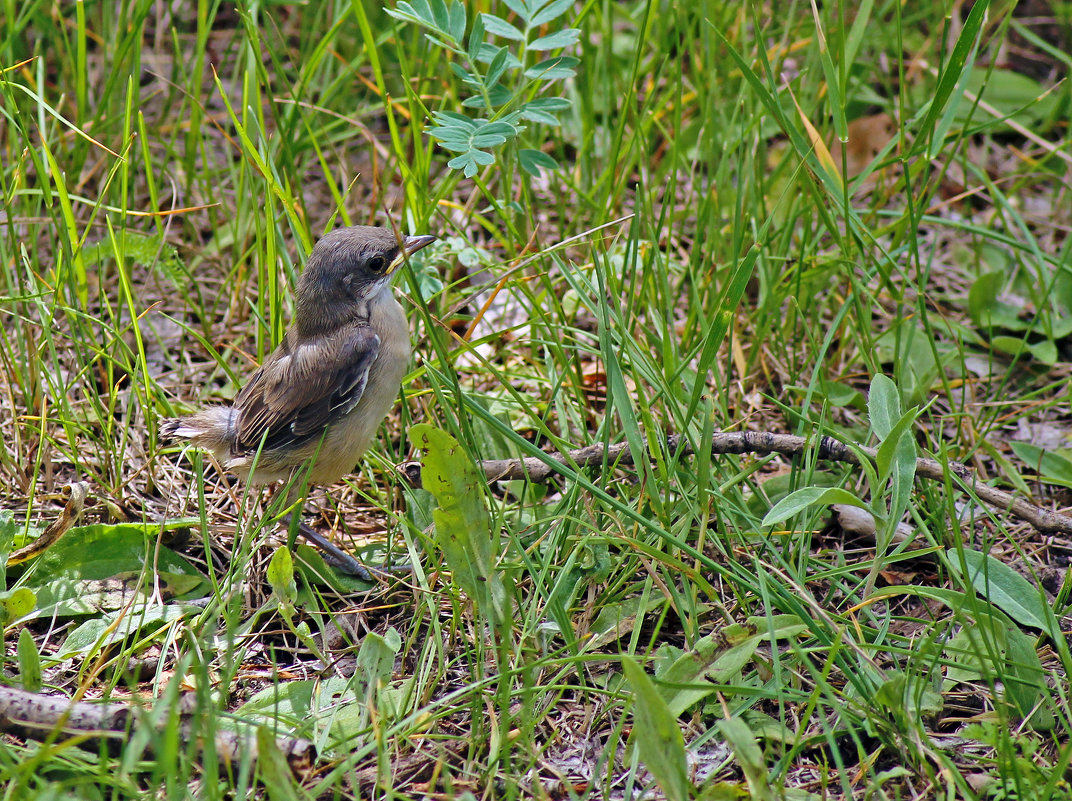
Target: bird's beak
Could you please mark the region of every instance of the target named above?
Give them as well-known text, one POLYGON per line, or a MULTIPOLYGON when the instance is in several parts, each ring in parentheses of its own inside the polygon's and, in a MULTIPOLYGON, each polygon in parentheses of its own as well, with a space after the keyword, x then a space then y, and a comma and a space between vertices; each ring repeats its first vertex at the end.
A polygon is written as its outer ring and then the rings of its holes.
POLYGON ((406 260, 410 256, 435 241, 438 237, 431 235, 420 235, 418 236, 406 236, 403 240, 403 245, 398 254, 386 270, 386 274, 390 274, 406 260))

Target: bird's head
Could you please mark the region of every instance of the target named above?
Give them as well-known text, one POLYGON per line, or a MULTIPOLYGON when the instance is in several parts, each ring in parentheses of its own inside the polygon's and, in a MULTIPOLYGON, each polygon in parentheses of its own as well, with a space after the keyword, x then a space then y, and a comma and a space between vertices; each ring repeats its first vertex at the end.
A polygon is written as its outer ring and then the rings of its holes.
POLYGON ((354 226, 331 231, 316 243, 296 288, 295 324, 304 334, 311 335, 322 333, 350 319, 386 286, 392 273, 406 258, 436 240, 434 236, 397 236, 391 229, 369 226, 354 226))

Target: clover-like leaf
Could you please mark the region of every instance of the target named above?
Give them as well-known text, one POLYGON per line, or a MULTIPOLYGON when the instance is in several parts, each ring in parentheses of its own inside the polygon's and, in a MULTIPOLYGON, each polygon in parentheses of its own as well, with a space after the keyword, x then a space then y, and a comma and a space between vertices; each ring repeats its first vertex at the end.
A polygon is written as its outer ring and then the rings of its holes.
POLYGON ((504 122, 499 121, 484 123, 472 136, 471 142, 477 148, 495 147, 501 145, 517 134, 517 127, 504 122))
POLYGON ((535 14, 530 21, 530 26, 535 27, 543 25, 554 20, 562 15, 574 5, 574 0, 556 0, 548 4, 535 14))
POLYGON ((452 38, 457 42, 462 42, 465 37, 465 32, 467 25, 467 17, 465 5, 461 2, 452 2, 447 7, 447 27, 452 38))
POLYGON ((571 102, 564 98, 537 98, 523 105, 521 112, 521 117, 535 123, 551 125, 559 125, 559 119, 554 116, 554 112, 568 110, 571 106, 571 102))
POLYGON ((575 28, 567 28, 537 39, 529 44, 530 49, 538 51, 543 51, 554 50, 570 46, 574 44, 578 41, 580 34, 580 30, 575 28))
POLYGON ((463 171, 463 175, 468 178, 472 177, 479 170, 480 166, 486 166, 494 163, 494 157, 490 154, 480 150, 471 149, 447 162, 450 169, 458 169, 463 171))
POLYGON ((547 154, 541 151, 532 149, 521 149, 518 154, 521 167, 528 173, 537 177, 542 169, 553 170, 558 169, 558 164, 556 160, 547 154))
POLYGON ((521 62, 515 55, 505 48, 501 48, 487 42, 483 42, 477 52, 476 60, 477 62, 490 65, 499 54, 501 52, 505 50, 506 54, 506 65, 507 69, 518 69, 522 66, 521 62))
MULTIPOLYGON (((455 80, 469 91, 460 100, 464 109, 477 109, 498 119, 472 119, 456 112, 434 112, 428 133, 452 155, 447 165, 462 172, 472 178, 480 168, 495 163, 493 151, 519 136, 524 129, 521 121, 553 126, 561 125, 556 113, 571 108, 570 100, 559 97, 532 97, 530 81, 545 83, 573 76, 580 60, 565 56, 546 58, 532 66, 531 55, 569 47, 580 39, 580 29, 567 27, 557 30, 551 23, 564 15, 574 6, 573 0, 502 0, 513 16, 488 13, 473 13, 471 26, 466 4, 457 0, 400 0, 387 13, 394 18, 419 25, 427 31, 427 39, 454 55, 446 60, 455 80)), ((518 165, 531 176, 558 167, 557 162, 538 148, 519 149, 518 165)))
POLYGON ((528 25, 530 22, 533 12, 529 7, 529 4, 523 0, 504 0, 504 3, 523 21, 528 25))
POLYGON ((534 80, 548 81, 571 78, 575 75, 575 67, 579 65, 579 59, 572 57, 560 56, 542 61, 525 71, 525 77, 534 80))
POLYGON ((524 33, 515 26, 502 18, 489 13, 484 13, 479 16, 487 32, 503 38, 515 41, 523 41, 525 37, 524 33))
POLYGON ((509 51, 505 48, 500 48, 490 63, 484 81, 485 85, 490 89, 496 86, 506 70, 509 66, 509 51))
POLYGON ((489 101, 491 108, 496 108, 509 102, 513 95, 511 91, 504 86, 500 85, 492 88, 488 91, 488 102, 485 101, 484 96, 477 95, 467 98, 462 102, 462 106, 467 108, 482 109, 488 108, 489 101))

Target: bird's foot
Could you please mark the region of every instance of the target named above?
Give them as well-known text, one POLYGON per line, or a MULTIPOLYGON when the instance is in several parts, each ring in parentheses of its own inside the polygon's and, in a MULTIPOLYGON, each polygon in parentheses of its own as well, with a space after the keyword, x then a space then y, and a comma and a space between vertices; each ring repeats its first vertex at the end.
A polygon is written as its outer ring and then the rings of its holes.
MULTIPOLYGON (((401 574, 413 572, 409 565, 394 565, 382 568, 364 565, 352 555, 340 548, 303 521, 299 521, 298 533, 323 552, 326 562, 341 571, 365 581, 373 581, 377 578, 387 578, 401 574)), ((292 515, 287 513, 280 521, 286 526, 290 527, 292 515)))

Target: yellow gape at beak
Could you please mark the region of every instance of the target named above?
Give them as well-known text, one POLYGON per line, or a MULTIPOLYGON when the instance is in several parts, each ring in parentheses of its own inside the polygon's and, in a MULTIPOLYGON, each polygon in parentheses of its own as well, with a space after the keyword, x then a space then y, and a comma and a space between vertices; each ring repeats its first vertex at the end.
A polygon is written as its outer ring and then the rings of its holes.
POLYGON ((403 245, 398 254, 385 271, 385 274, 389 275, 398 267, 411 255, 435 241, 438 237, 430 235, 421 235, 419 236, 407 236, 404 240, 403 245))

